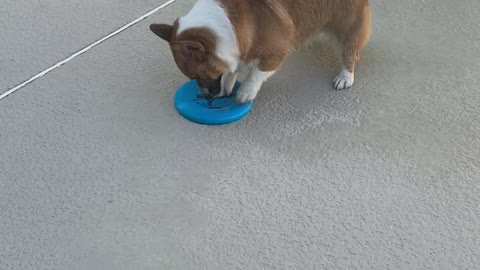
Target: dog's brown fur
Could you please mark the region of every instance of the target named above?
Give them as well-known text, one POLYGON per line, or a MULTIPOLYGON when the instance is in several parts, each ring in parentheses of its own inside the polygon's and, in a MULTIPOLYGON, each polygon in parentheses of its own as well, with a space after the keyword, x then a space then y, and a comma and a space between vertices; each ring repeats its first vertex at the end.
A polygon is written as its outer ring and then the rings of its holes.
MULTIPOLYGON (((344 67, 353 74, 361 50, 368 40, 370 35, 371 19, 369 1, 365 0, 216 0, 224 7, 233 26, 243 62, 258 61, 258 66, 261 71, 273 71, 278 70, 286 58, 295 48, 322 31, 331 33, 338 39, 341 48, 344 67)), ((169 42, 176 62, 181 71, 190 78, 202 81, 214 80, 228 71, 225 63, 214 55, 217 42, 215 35, 207 28, 187 29, 177 36, 178 19, 173 26, 155 24, 151 26, 152 31, 169 42)))
POLYGON ((369 0, 263 0, 219 0, 227 11, 236 31, 238 43, 243 61, 248 62, 255 59, 259 60, 261 71, 272 71, 277 69, 294 48, 300 45, 315 34, 319 34, 322 30, 334 34, 341 45, 343 61, 345 66, 350 72, 354 71, 355 65, 359 58, 360 51, 367 42, 370 35, 371 24, 369 0))

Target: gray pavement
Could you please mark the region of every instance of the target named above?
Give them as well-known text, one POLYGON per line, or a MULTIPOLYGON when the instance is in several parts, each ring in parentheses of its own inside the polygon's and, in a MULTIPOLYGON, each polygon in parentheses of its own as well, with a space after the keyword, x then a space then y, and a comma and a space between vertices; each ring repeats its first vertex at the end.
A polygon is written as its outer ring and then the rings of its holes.
MULTIPOLYGON (((171 106, 174 91, 185 79, 177 70, 166 46, 147 29, 151 22, 171 21, 185 12, 193 2, 180 0, 151 17, 94 48, 0 101, 0 269, 113 269, 439 269, 477 269, 480 262, 480 159, 480 60, 480 4, 476 1, 373 1, 373 36, 362 56, 353 90, 337 92, 332 89, 331 81, 340 67, 339 57, 330 48, 320 45, 294 55, 280 72, 264 86, 250 115, 240 122, 220 127, 199 126, 181 118, 171 106)), ((159 5, 161 1, 120 2, 72 1, 60 4, 7 0, 0 10, 0 93, 5 91, 159 5)))

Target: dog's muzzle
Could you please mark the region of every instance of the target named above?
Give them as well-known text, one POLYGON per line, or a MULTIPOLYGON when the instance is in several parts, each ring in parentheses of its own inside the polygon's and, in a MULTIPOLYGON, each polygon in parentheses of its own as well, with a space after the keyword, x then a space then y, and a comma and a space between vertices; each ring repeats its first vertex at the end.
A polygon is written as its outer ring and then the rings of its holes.
POLYGON ((213 80, 206 80, 196 79, 196 81, 202 93, 207 99, 211 99, 218 96, 221 92, 221 87, 222 89, 221 82, 222 76, 219 76, 217 79, 213 80))

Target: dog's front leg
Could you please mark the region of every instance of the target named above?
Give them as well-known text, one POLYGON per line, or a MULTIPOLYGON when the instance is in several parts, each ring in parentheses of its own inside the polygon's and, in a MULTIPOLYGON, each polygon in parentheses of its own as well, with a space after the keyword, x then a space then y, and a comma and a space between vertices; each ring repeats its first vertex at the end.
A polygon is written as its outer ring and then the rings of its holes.
POLYGON ((223 96, 231 96, 232 93, 235 85, 238 74, 237 72, 228 72, 223 75, 221 79, 221 91, 220 95, 223 96))
POLYGON ((245 80, 242 84, 236 96, 237 101, 241 103, 246 103, 254 100, 258 93, 264 82, 276 72, 274 71, 261 71, 257 65, 253 65, 250 69, 247 76, 245 80))

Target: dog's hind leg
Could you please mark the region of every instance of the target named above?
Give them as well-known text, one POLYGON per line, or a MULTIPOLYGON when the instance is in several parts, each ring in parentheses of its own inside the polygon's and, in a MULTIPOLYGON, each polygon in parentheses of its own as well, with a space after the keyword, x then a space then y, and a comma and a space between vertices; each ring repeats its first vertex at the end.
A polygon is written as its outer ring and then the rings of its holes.
POLYGON ((353 25, 349 27, 337 35, 338 40, 341 45, 342 55, 343 67, 339 75, 334 80, 334 87, 338 90, 346 89, 352 86, 354 82, 354 77, 355 67, 359 59, 361 50, 366 44, 370 36, 371 26, 371 18, 369 6, 365 6, 363 11, 359 16, 358 20, 354 21, 353 25))

